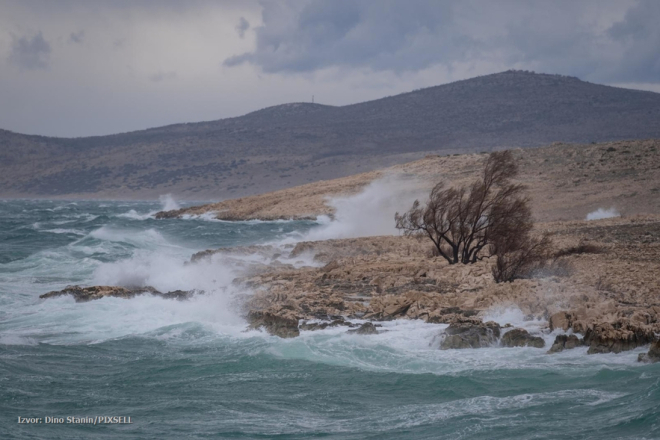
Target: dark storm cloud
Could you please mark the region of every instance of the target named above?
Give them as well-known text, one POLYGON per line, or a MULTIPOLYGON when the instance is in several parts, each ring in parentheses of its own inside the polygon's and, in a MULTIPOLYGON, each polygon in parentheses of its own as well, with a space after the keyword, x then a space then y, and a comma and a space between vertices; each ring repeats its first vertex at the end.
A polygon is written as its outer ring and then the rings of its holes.
POLYGON ((51 51, 51 46, 44 38, 41 32, 31 37, 24 36, 19 38, 13 36, 9 56, 8 58, 9 62, 21 68, 30 70, 45 69, 48 67, 49 59, 51 51))
POLYGON ((246 31, 250 28, 250 24, 244 17, 240 17, 239 23, 236 27, 236 30, 240 38, 244 38, 245 34, 246 31))
POLYGON ((492 62, 507 66, 532 66, 540 71, 569 74, 600 81, 658 82, 660 75, 660 0, 643 0, 632 2, 626 12, 626 3, 600 0, 568 1, 488 1, 466 0, 462 2, 435 0, 394 1, 344 0, 307 0, 288 2, 263 2, 262 25, 256 28, 256 46, 253 51, 233 56, 223 61, 226 67, 249 62, 267 73, 313 72, 327 67, 368 68, 377 71, 417 71, 435 65, 443 65, 450 69, 455 62, 492 62), (610 22, 605 27, 597 22, 602 17, 610 22))
POLYGON ((660 1, 654 0, 644 0, 629 10, 622 21, 615 23, 609 30, 609 35, 625 47, 625 52, 619 68, 614 74, 618 81, 660 82, 660 1))
POLYGON ((264 4, 263 25, 255 29, 257 33, 256 51, 228 58, 223 64, 232 66, 246 62, 258 65, 266 72, 302 72, 315 70, 330 66, 369 66, 376 70, 417 70, 432 64, 442 57, 462 58, 461 47, 475 43, 470 37, 453 32, 452 11, 448 4, 436 1, 411 0, 404 3, 395 1, 341 0, 330 1, 315 0, 302 3, 269 2, 264 4))

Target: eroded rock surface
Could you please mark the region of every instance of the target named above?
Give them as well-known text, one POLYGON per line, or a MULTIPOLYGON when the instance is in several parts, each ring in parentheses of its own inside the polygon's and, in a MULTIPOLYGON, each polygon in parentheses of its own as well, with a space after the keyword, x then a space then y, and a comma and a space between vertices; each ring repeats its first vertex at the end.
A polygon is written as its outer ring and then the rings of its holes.
POLYGON ((347 333, 351 334, 366 335, 370 335, 379 334, 379 332, 376 327, 372 322, 367 322, 363 324, 358 328, 353 330, 349 330, 347 333))
POLYGON ((499 338, 500 334, 500 325, 491 321, 485 323, 475 320, 452 323, 444 332, 444 337, 441 342, 440 347, 442 350, 453 349, 478 348, 491 346, 495 344, 499 338))
POLYGON ((567 349, 572 349, 584 345, 584 341, 579 338, 574 334, 568 335, 557 335, 553 344, 547 353, 555 353, 560 352, 567 349))
POLYGON ((611 352, 616 353, 633 349, 654 342, 656 338, 653 330, 645 326, 641 326, 619 321, 613 324, 609 323, 603 323, 595 325, 587 330, 584 337, 584 341, 589 347, 588 354, 607 353, 611 352))
POLYGON ((113 297, 129 299, 139 295, 149 294, 155 296, 167 299, 185 300, 190 298, 194 295, 203 293, 204 292, 194 290, 188 291, 179 290, 167 292, 161 292, 151 286, 137 287, 103 286, 97 286, 83 287, 75 285, 76 286, 68 286, 64 289, 60 291, 53 291, 40 295, 40 299, 45 299, 57 297, 65 295, 70 295, 74 298, 76 302, 85 302, 99 299, 107 297, 113 297))
POLYGON ((291 313, 287 314, 279 313, 275 313, 267 311, 251 311, 247 318, 250 325, 249 328, 255 329, 264 328, 269 334, 283 338, 290 338, 299 336, 298 317, 291 313))
POLYGON ((542 348, 545 346, 545 342, 543 338, 530 335, 527 330, 520 328, 515 328, 508 331, 501 337, 501 345, 505 347, 523 347, 527 346, 531 347, 542 348))
POLYGON ((652 344, 651 345, 649 351, 646 353, 640 353, 638 357, 638 361, 642 362, 653 363, 660 361, 660 340, 659 340, 652 344))

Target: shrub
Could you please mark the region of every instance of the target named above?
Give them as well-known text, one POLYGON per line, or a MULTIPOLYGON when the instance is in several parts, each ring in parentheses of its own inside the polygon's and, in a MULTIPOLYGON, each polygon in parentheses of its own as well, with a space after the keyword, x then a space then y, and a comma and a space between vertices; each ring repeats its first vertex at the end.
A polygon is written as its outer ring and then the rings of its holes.
POLYGON ((547 237, 537 238, 531 235, 533 224, 529 201, 524 195, 524 186, 510 182, 517 174, 517 166, 510 151, 492 152, 485 160, 482 176, 468 187, 446 188, 442 182, 435 185, 425 206, 416 200, 408 212, 395 215, 396 227, 409 236, 426 237, 433 242, 436 253, 451 264, 461 263, 470 264, 493 255, 498 256, 492 272, 496 282, 512 281, 547 257, 550 241, 547 237))

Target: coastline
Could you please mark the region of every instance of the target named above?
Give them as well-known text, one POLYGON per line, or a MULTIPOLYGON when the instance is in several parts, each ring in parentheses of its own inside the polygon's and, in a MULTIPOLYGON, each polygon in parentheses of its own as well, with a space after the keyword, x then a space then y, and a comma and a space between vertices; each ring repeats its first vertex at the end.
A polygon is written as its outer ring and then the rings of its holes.
MULTIPOLYGON (((528 188, 537 222, 535 229, 552 237, 556 255, 546 269, 530 278, 498 284, 493 280, 489 258, 471 265, 451 265, 432 255, 430 243, 406 237, 376 236, 298 242, 284 246, 256 245, 247 247, 212 249, 194 254, 189 264, 222 264, 217 258, 257 254, 264 262, 247 264, 244 273, 232 283, 250 293, 242 296, 242 311, 251 328, 264 327, 270 334, 294 338, 299 332, 335 326, 355 327, 356 323, 409 319, 444 324, 480 337, 466 346, 477 348, 485 340, 487 344, 504 344, 504 336, 512 330, 497 327, 496 332, 484 321, 494 309, 516 308, 530 321, 538 321, 539 332, 556 332, 561 348, 585 344, 591 353, 626 351, 656 341, 660 328, 660 226, 660 198, 654 196, 660 185, 660 155, 656 154, 660 141, 650 140, 581 146, 560 144, 532 150, 514 150, 522 172, 517 180, 528 188), (592 221, 582 220, 590 211, 614 207, 623 215, 592 221), (579 334, 581 338, 567 342, 572 334, 579 334)), ((484 154, 470 154, 446 157, 435 156, 387 169, 250 197, 155 214, 157 218, 209 215, 222 220, 250 220, 309 219, 335 215, 334 199, 358 195, 375 182, 388 178, 413 180, 422 191, 441 178, 457 186, 471 180, 481 165, 484 154)), ((533 335, 524 336, 518 343, 532 344, 533 335)), ((363 332, 378 332, 376 326, 363 332)))

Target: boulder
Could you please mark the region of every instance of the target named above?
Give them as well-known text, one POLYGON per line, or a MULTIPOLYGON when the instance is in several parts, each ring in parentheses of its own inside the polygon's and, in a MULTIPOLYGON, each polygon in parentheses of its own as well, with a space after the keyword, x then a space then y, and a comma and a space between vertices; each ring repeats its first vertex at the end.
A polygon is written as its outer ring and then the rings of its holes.
POLYGON ((584 342, 575 335, 564 335, 557 335, 553 344, 548 353, 553 353, 560 352, 566 349, 572 349, 576 347, 584 345, 584 342))
POLYGON ((189 299, 192 295, 204 292, 194 290, 190 291, 185 291, 179 290, 163 293, 150 286, 138 287, 102 286, 97 286, 83 287, 75 285, 73 286, 68 286, 64 289, 59 291, 53 291, 40 295, 40 299, 45 299, 57 297, 65 295, 70 295, 74 298, 76 302, 85 302, 100 299, 106 297, 115 297, 129 299, 139 295, 148 294, 166 299, 173 299, 182 300, 189 299))
POLYGON ((451 323, 444 333, 444 337, 439 348, 443 350, 450 349, 479 348, 493 345, 498 339, 500 335, 500 326, 496 323, 491 321, 484 323, 480 321, 464 321, 451 323))
POLYGON ((353 327, 357 325, 350 322, 344 320, 343 317, 339 317, 331 321, 319 322, 312 323, 304 322, 299 325, 299 330, 304 330, 308 331, 321 330, 325 329, 329 327, 335 327, 342 326, 353 327))
POLYGON ((363 335, 368 335, 379 334, 379 332, 376 327, 372 322, 366 322, 356 329, 350 330, 346 333, 354 334, 363 335))
POLYGON ((531 336, 527 330, 520 328, 515 328, 508 331, 502 336, 501 345, 505 347, 524 347, 526 346, 539 348, 543 348, 545 345, 543 338, 531 336))
POLYGON ((614 323, 600 323, 588 328, 585 334, 584 341, 589 347, 588 354, 608 353, 611 352, 616 353, 633 349, 640 346, 646 345, 657 340, 652 329, 645 326, 639 326, 626 321, 623 322, 619 321, 614 323))
POLYGON ((297 317, 286 313, 276 313, 272 311, 250 311, 247 318, 249 323, 249 328, 252 329, 264 328, 269 334, 283 338, 290 338, 299 336, 298 319, 297 317))
POLYGON ((649 353, 640 353, 638 357, 638 361, 642 362, 653 363, 660 361, 660 340, 652 344, 648 352, 649 353))
POLYGON ((548 320, 550 331, 557 329, 562 329, 564 332, 571 328, 572 324, 572 316, 570 313, 563 311, 552 314, 548 320))

